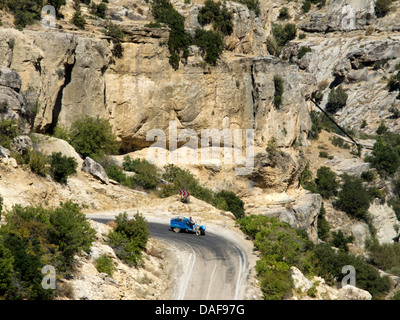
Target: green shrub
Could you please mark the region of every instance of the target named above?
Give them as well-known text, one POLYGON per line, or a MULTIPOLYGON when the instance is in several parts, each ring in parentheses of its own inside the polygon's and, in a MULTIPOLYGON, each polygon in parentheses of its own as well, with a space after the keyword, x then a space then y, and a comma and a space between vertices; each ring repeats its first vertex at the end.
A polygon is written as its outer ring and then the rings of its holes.
POLYGON ((104 254, 97 258, 95 262, 97 271, 101 273, 105 273, 109 275, 110 276, 112 276, 114 271, 115 271, 115 268, 111 258, 105 254, 104 254))
MULTIPOLYGON (((293 282, 290 271, 277 271, 267 270, 259 275, 259 280, 264 300, 281 300, 286 298, 290 296, 291 291, 293 287, 293 282)), ((256 263, 259 264, 259 262, 256 263)))
POLYGON ((62 265, 61 270, 66 268, 71 265, 75 254, 76 254, 83 250, 88 253, 95 238, 95 230, 90 225, 85 214, 81 212, 78 205, 70 201, 63 203, 61 203, 59 207, 49 211, 49 221, 51 225, 49 232, 49 240, 58 247, 61 252, 61 257, 62 265))
POLYGON ((54 129, 52 135, 53 137, 64 140, 68 142, 70 142, 70 138, 69 131, 67 127, 61 125, 57 125, 54 129))
POLYGON ((100 18, 101 18, 105 19, 106 17, 107 5, 104 3, 102 2, 98 4, 92 3, 91 8, 91 13, 100 18))
POLYGON ((338 199, 334 204, 338 209, 342 210, 352 217, 362 219, 368 223, 369 221, 368 209, 370 205, 371 199, 370 195, 368 191, 363 185, 361 179, 357 177, 351 176, 347 174, 343 174, 342 179, 343 182, 342 187, 338 194, 338 199))
POLYGON ((220 32, 225 35, 230 35, 233 31, 233 24, 232 20, 233 18, 233 14, 227 10, 226 6, 220 2, 215 2, 212 0, 206 0, 203 7, 199 10, 198 19, 199 23, 203 26, 212 23, 213 29, 220 32))
POLYGON ((125 212, 119 214, 116 218, 117 227, 108 234, 108 241, 118 257, 125 262, 131 265, 138 266, 142 259, 142 252, 145 248, 150 235, 148 228, 147 222, 141 214, 136 213, 132 219, 129 219, 127 213, 125 212))
POLYGON ((400 267, 400 244, 397 242, 380 244, 377 240, 373 240, 366 246, 369 252, 369 256, 373 265, 382 270, 386 271, 390 271, 391 269, 400 267))
POLYGON ((54 209, 45 209, 41 207, 23 207, 17 204, 9 211, 6 217, 6 224, 0 228, 0 298, 13 299, 51 299, 57 293, 52 289, 44 289, 41 284, 43 277, 41 270, 44 265, 49 264, 56 268, 57 276, 62 277, 64 272, 71 267, 73 256, 83 250, 88 251, 94 239, 94 231, 90 226, 84 214, 80 213, 77 205, 67 202, 54 209), (7 268, 10 273, 6 275, 1 272, 7 268), (8 281, 12 280, 12 284, 8 281))
POLYGON ((217 60, 222 52, 223 52, 224 46, 223 38, 220 33, 215 31, 209 30, 209 31, 198 28, 195 31, 195 35, 194 40, 195 44, 202 50, 204 56, 204 60, 208 63, 214 66, 216 65, 217 60))
POLYGON ((240 219, 240 218, 244 217, 245 212, 244 207, 244 203, 235 193, 230 191, 222 190, 214 195, 213 204, 216 208, 223 210, 232 212, 236 219, 240 219))
POLYGON ((347 100, 348 96, 344 89, 343 89, 341 85, 339 85, 335 90, 335 88, 330 91, 328 98, 328 102, 326 106, 326 111, 333 114, 335 113, 346 105, 347 100))
POLYGON ((326 211, 324 207, 324 205, 322 202, 319 214, 317 220, 317 228, 318 238, 326 242, 329 236, 330 225, 329 224, 325 217, 326 211))
POLYGON ((397 71, 397 73, 392 75, 388 80, 387 85, 387 89, 388 87, 389 92, 392 92, 400 89, 400 71, 397 71))
POLYGON ((258 16, 260 15, 261 11, 260 12, 259 0, 235 0, 235 1, 243 4, 247 6, 249 10, 251 10, 258 16))
POLYGON ((281 106, 282 102, 282 97, 284 89, 283 86, 283 80, 281 76, 277 75, 275 75, 273 80, 274 82, 274 105, 277 109, 278 108, 281 106))
POLYGON ((391 287, 389 278, 386 276, 380 276, 379 271, 366 262, 362 256, 358 257, 342 251, 336 252, 327 244, 317 244, 314 249, 315 257, 317 258, 316 263, 317 274, 322 277, 329 284, 335 284, 336 281, 341 281, 346 274, 341 272, 343 266, 350 265, 355 268, 356 276, 356 286, 371 293, 373 299, 383 298, 384 295, 387 294, 391 287))
POLYGON ((400 157, 398 152, 395 148, 396 144, 386 142, 385 139, 378 138, 376 142, 373 147, 373 149, 370 156, 365 157, 365 161, 369 162, 373 168, 376 168, 379 174, 383 176, 391 175, 391 174, 395 173, 398 168, 400 164, 400 157))
POLYGON ((94 159, 99 158, 107 154, 113 154, 118 152, 118 145, 111 126, 107 120, 98 118, 87 117, 87 118, 78 119, 71 125, 70 136, 71 144, 80 155, 84 158, 89 157, 94 159))
POLYGON ((331 156, 325 151, 320 151, 319 153, 319 157, 322 158, 334 159, 333 158, 333 156, 331 156))
POLYGON ((290 266, 294 265, 307 275, 313 273, 313 255, 311 250, 312 246, 305 233, 294 229, 288 224, 280 221, 278 219, 264 216, 250 215, 241 219, 237 222, 242 230, 254 239, 254 244, 260 252, 260 259, 256 264, 256 269, 261 286, 264 295, 264 299, 271 300, 282 299, 289 296, 293 287, 290 271, 290 266))
POLYGON ((311 48, 309 47, 302 46, 302 48, 301 46, 297 55, 297 58, 300 59, 303 57, 304 57, 305 54, 309 52, 312 52, 311 48))
POLYGON ((48 161, 46 156, 38 152, 34 151, 33 151, 29 153, 29 166, 34 173, 41 176, 46 176, 48 173, 48 166, 47 168, 48 161))
POLYGON ((14 15, 14 24, 19 28, 23 28, 34 23, 35 20, 39 20, 41 17, 41 10, 44 5, 43 0, 2 0, 4 1, 3 5, 11 11, 14 15))
POLYGON ((8 299, 10 294, 15 290, 14 283, 15 276, 14 267, 14 258, 12 254, 9 249, 7 249, 0 241, 0 298, 8 299))
POLYGON ((184 24, 185 18, 176 10, 174 8, 172 4, 169 0, 155 0, 152 2, 151 11, 153 16, 158 23, 164 23, 171 29, 168 42, 168 46, 170 54, 170 63, 176 71, 179 67, 180 55, 182 54, 184 59, 186 59, 189 53, 189 47, 193 42, 193 40, 189 33, 185 29, 184 24))
POLYGON ((297 31, 296 25, 288 23, 284 27, 280 24, 276 24, 272 26, 272 33, 279 47, 283 47, 288 42, 291 40, 295 39, 297 31))
POLYGON ((372 170, 368 170, 361 173, 361 178, 362 180, 367 182, 371 182, 376 179, 374 172, 372 170))
POLYGON ((225 190, 222 190, 216 193, 205 187, 201 186, 199 182, 188 170, 180 168, 172 164, 164 166, 164 172, 161 177, 169 183, 167 185, 163 185, 160 194, 161 197, 166 197, 178 194, 178 190, 186 190, 190 192, 190 194, 199 199, 211 204, 218 209, 232 212, 237 219, 243 217, 245 213, 244 208, 244 202, 233 192, 225 190))
POLYGON ((161 177, 168 182, 168 185, 162 186, 161 197, 167 197, 172 195, 176 195, 180 189, 189 191, 191 195, 192 195, 201 200, 211 203, 213 199, 213 195, 212 191, 206 188, 201 186, 199 182, 188 170, 180 168, 172 164, 164 166, 164 172, 161 177))
POLYGON ((9 149, 10 148, 12 139, 19 135, 20 133, 19 125, 17 120, 15 119, 1 119, 0 122, 0 145, 4 147, 9 149))
POLYGON ((163 26, 158 22, 151 22, 149 23, 144 25, 145 27, 150 28, 160 28, 163 26))
POLYGON ((117 165, 110 165, 104 168, 108 177, 122 184, 125 184, 127 181, 127 177, 126 175, 121 168, 117 165))
POLYGON ((125 34, 119 27, 119 26, 111 22, 108 22, 103 32, 107 36, 111 37, 111 40, 113 44, 112 52, 113 56, 118 58, 122 58, 123 54, 123 49, 121 44, 121 40, 123 40, 125 36, 125 34))
POLYGON ((285 20, 289 18, 290 18, 289 11, 287 7, 282 7, 279 12, 278 19, 281 20, 285 20))
POLYGON ((145 189, 154 189, 158 186, 160 182, 159 175, 157 167, 149 162, 145 159, 136 159, 132 160, 129 156, 124 156, 123 166, 124 170, 128 171, 135 172, 135 174, 132 178, 131 183, 132 181, 132 187, 136 186, 141 187, 145 189))
POLYGON ((84 30, 83 29, 85 28, 86 20, 84 16, 83 16, 81 11, 76 9, 71 20, 72 23, 80 29, 84 30))
POLYGON ((351 236, 345 237, 342 231, 340 230, 337 232, 334 231, 330 234, 332 234, 332 238, 330 242, 330 244, 342 251, 347 252, 348 252, 348 248, 347 244, 350 243, 352 243, 354 240, 354 236, 351 236))
POLYGON ((339 181, 338 183, 336 175, 329 167, 321 166, 317 171, 317 176, 315 180, 316 190, 324 199, 328 199, 333 196, 337 195, 337 190, 339 186, 339 181))
POLYGON ((342 138, 338 137, 332 137, 331 141, 332 145, 336 146, 343 149, 350 149, 350 145, 343 140, 342 138))
POLYGON ((397 290, 397 292, 396 290, 391 298, 391 300, 400 300, 400 290, 397 290))
POLYGON ((381 122, 376 132, 379 135, 381 135, 387 132, 388 130, 388 129, 385 124, 384 121, 381 121, 381 122))
POLYGON ((376 0, 375 5, 375 13, 378 18, 383 17, 389 12, 391 8, 392 0, 376 0))
POLYGON ((311 2, 309 0, 305 0, 303 3, 301 8, 304 13, 306 13, 310 11, 311 7, 311 2))
POLYGON ((50 173, 54 180, 59 183, 66 184, 70 175, 76 174, 77 162, 73 157, 68 157, 64 155, 60 152, 53 152, 50 158, 50 173))

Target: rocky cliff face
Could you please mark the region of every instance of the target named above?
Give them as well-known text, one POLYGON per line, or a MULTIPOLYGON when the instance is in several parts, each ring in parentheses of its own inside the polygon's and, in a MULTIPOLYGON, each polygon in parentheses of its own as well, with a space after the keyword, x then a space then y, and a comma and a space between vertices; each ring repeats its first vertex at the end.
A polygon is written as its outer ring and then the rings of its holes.
MULTIPOLYGON (((184 139, 178 142, 176 147, 199 147, 203 129, 254 130, 254 166, 248 175, 236 175, 236 166, 222 162, 188 163, 182 166, 189 169, 206 185, 214 190, 229 189, 239 194, 246 203, 246 213, 277 217, 295 227, 305 229, 314 242, 318 242, 317 221, 322 201, 320 195, 307 193, 299 185, 299 177, 309 160, 314 174, 321 165, 328 166, 339 175, 343 173, 358 175, 370 167, 363 160, 332 146, 325 135, 312 145, 307 137, 312 125, 309 114, 313 106, 307 97, 318 90, 322 94, 321 107, 327 106, 329 91, 341 84, 349 96, 346 105, 336 113, 336 119, 341 125, 366 134, 374 134, 382 120, 391 132, 398 132, 400 123, 390 110, 400 106, 398 92, 388 92, 387 81, 395 72, 400 60, 400 36, 396 33, 400 28, 396 11, 400 5, 396 2, 384 19, 376 17, 373 0, 332 0, 320 7, 313 4, 308 14, 302 11, 302 2, 260 0, 259 16, 240 3, 229 1, 225 4, 233 16, 233 33, 225 38, 225 50, 214 67, 206 64, 197 45, 189 47, 189 57, 175 71, 169 63, 169 28, 151 28, 144 26, 152 20, 149 4, 145 1, 109 1, 107 14, 111 21, 119 25, 126 35, 122 43, 123 53, 121 58, 114 57, 112 40, 102 32, 107 22, 102 19, 90 19, 84 32, 69 23, 73 13, 72 4, 68 2, 62 9, 65 18, 57 21, 57 30, 45 30, 38 23, 19 32, 5 19, 0 30, 0 117, 25 119, 25 134, 32 127, 38 133, 49 133, 57 126, 69 127, 75 120, 87 116, 104 118, 110 121, 124 152, 134 157, 144 157, 153 143, 147 136, 152 129, 159 129, 165 133, 168 147, 173 145, 171 123, 175 125, 178 133, 186 131, 197 138, 195 145, 188 145, 184 139), (278 58, 267 52, 273 23, 294 23, 302 37, 296 37, 284 47, 278 58), (274 103, 275 88, 274 79, 278 74, 283 80, 282 104, 277 107, 274 103), (335 159, 323 159, 314 155, 322 149, 333 153, 335 159), (282 7, 287 7, 289 15, 283 19, 277 18, 282 7), (304 55, 300 54, 303 47, 308 49, 304 55)), ((336 210, 330 202, 325 201, 326 218, 334 231, 341 230, 347 235, 355 235, 355 240, 349 249, 354 253, 365 253, 365 240, 371 235, 367 224, 350 218, 343 212, 336 210)), ((375 200, 369 209, 378 241, 390 244, 397 233, 398 223, 393 209, 375 200)), ((61 194, 50 201, 55 202, 69 197, 95 209, 109 209, 114 203, 90 202, 92 191, 73 184, 68 191, 33 192, 32 197, 48 199, 50 193, 61 194)), ((192 35, 199 24, 197 17, 204 0, 195 0, 190 2, 172 1, 173 5, 185 18, 185 27, 192 35)), ((121 196, 117 185, 99 188, 105 198, 122 199, 125 208, 135 204, 130 194, 121 196)), ((21 200, 6 183, 4 187, 7 206, 21 200)), ((48 153, 55 149, 48 141, 39 148, 48 153)), ((70 149, 56 141, 58 150, 70 149)), ((82 7, 84 14, 89 14, 88 7, 82 7)), ((148 205, 153 210, 154 202, 148 205)))

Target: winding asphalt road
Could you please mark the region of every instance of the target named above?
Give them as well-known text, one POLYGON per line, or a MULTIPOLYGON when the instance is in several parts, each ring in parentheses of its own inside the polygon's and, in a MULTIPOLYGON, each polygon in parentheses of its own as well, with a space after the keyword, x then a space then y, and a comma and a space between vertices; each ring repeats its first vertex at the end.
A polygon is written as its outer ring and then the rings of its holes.
MULTIPOLYGON (((155 222, 149 221, 148 225, 152 237, 162 241, 171 247, 180 261, 176 267, 176 281, 171 300, 238 300, 245 299, 245 295, 248 279, 250 272, 250 266, 247 251, 240 244, 232 238, 229 239, 218 232, 218 228, 207 229, 205 236, 197 236, 192 233, 176 233, 169 230, 169 222, 155 222)), ((110 218, 89 216, 88 218, 99 222, 106 223, 110 218)))

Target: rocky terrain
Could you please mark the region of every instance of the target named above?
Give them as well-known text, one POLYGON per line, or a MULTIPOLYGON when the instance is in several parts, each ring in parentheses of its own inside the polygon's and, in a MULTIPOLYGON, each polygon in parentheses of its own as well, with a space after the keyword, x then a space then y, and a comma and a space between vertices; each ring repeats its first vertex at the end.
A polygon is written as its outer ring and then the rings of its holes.
MULTIPOLYGON (((246 213, 276 217, 294 227, 305 230, 314 244, 319 242, 317 220, 323 202, 331 231, 342 230, 345 235, 354 235, 354 241, 348 245, 351 253, 365 254, 365 240, 371 235, 368 226, 364 221, 352 219, 318 194, 311 193, 300 186, 299 179, 308 162, 313 176, 321 166, 327 166, 338 174, 347 173, 358 176, 371 166, 365 160, 375 141, 371 137, 383 121, 390 132, 398 133, 399 123, 393 112, 399 107, 397 91, 389 92, 386 81, 395 73, 400 60, 400 42, 398 18, 399 2, 393 2, 391 11, 383 18, 376 17, 373 0, 331 0, 321 7, 312 3, 310 12, 303 13, 301 1, 259 1, 259 15, 240 2, 226 1, 226 7, 233 15, 233 33, 224 38, 225 48, 215 67, 208 65, 195 45, 190 46, 187 61, 174 71, 169 62, 168 27, 150 28, 147 23, 154 21, 148 1, 138 0, 108 1, 107 17, 127 34, 122 41, 123 55, 117 58, 113 54, 113 41, 102 33, 107 24, 107 19, 89 18, 83 31, 70 22, 74 12, 72 0, 60 8, 64 18, 57 19, 57 29, 46 29, 38 22, 21 30, 15 29, 12 13, 0 9, 0 119, 22 119, 24 134, 35 132, 24 142, 46 155, 58 151, 77 159, 79 171, 64 187, 46 177, 40 177, 21 167, 5 148, 0 148, 0 191, 6 209, 15 204, 52 206, 66 200, 77 202, 87 214, 100 211, 137 209, 145 215, 187 213, 208 222, 228 226, 237 233, 233 215, 194 198, 190 206, 180 203, 176 197, 161 199, 141 191, 126 188, 104 177, 80 170, 85 162, 66 141, 49 136, 55 128, 69 128, 75 120, 88 116, 108 119, 121 146, 121 155, 112 156, 121 165, 123 157, 144 158, 153 142, 146 137, 151 129, 161 129, 171 140, 170 123, 176 124, 178 132, 188 131, 200 140, 202 129, 254 129, 254 167, 250 175, 237 175, 235 170, 238 163, 228 164, 221 161, 183 164, 205 185, 215 191, 226 189, 236 192, 245 202, 246 213), (309 99, 313 92, 322 94, 320 106, 326 108, 330 91, 340 84, 348 95, 346 105, 335 114, 336 122, 355 133, 358 141, 370 147, 363 149, 361 157, 355 157, 350 150, 337 147, 329 141, 336 133, 322 131, 317 140, 309 140, 309 133, 312 127, 310 111, 317 109, 309 99), (278 56, 269 49, 274 23, 294 23, 297 27, 297 37, 286 44, 278 56), (278 107, 274 105, 274 78, 277 74, 283 78, 282 104, 278 107), (322 147, 331 155, 331 159, 318 157, 322 147), (285 18, 278 17, 283 6, 289 10, 285 18), (300 58, 301 48, 309 48, 300 58)), ((145 268, 138 270, 127 269, 102 242, 102 233, 106 227, 93 223, 98 232, 98 241, 91 255, 77 258, 77 274, 64 284, 75 289, 70 298, 85 299, 150 299, 168 298, 167 261, 162 260, 166 250, 160 243, 152 242, 145 257, 145 268), (95 271, 92 260, 99 251, 107 252, 118 266, 117 275, 112 279, 95 271)), ((400 226, 395 213, 387 203, 375 200, 368 210, 380 243, 392 243, 400 226)), ((371 299, 368 293, 347 288, 337 289, 324 285, 323 279, 313 279, 320 284, 318 299, 371 299)), ((185 18, 185 28, 192 33, 199 25, 197 17, 205 1, 172 1, 174 6, 185 18)), ((299 299, 310 297, 303 293, 313 287, 312 281, 306 279, 293 267, 292 272, 299 299)), ((180 140, 176 150, 167 150, 167 156, 185 148, 185 140, 180 140)), ((379 189, 391 191, 390 185, 382 180, 379 189)), ((82 13, 90 16, 89 6, 82 6, 82 13)), ((242 134, 241 139, 245 145, 246 137, 242 134)), ((155 161, 160 167, 165 163, 155 161)))

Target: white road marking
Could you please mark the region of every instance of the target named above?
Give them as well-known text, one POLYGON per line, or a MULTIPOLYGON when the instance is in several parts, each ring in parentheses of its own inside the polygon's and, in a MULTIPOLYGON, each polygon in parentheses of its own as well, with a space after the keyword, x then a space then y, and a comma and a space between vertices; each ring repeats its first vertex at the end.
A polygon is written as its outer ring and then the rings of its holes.
POLYGON ((209 284, 207 292, 206 300, 209 300, 209 298, 213 284, 214 284, 215 278, 217 272, 216 272, 219 266, 219 265, 218 261, 216 261, 212 272, 210 278, 209 284))
POLYGON ((233 246, 237 251, 239 254, 239 265, 240 265, 239 269, 239 273, 236 284, 234 300, 238 300, 238 298, 240 287, 241 280, 243 271, 243 267, 242 254, 240 249, 234 244, 233 245, 233 246))
POLYGON ((185 277, 183 289, 182 289, 178 298, 178 300, 183 300, 185 295, 188 284, 191 278, 191 276, 195 263, 196 259, 196 255, 195 251, 192 246, 191 246, 185 242, 184 243, 188 246, 189 246, 192 251, 192 252, 190 255, 185 273, 185 277))

